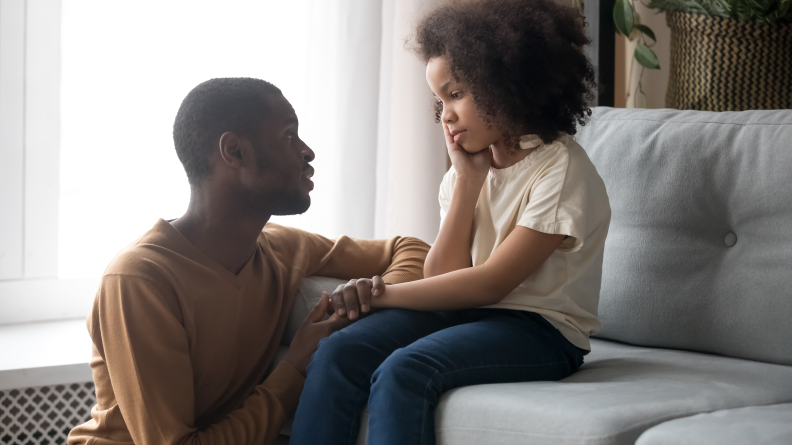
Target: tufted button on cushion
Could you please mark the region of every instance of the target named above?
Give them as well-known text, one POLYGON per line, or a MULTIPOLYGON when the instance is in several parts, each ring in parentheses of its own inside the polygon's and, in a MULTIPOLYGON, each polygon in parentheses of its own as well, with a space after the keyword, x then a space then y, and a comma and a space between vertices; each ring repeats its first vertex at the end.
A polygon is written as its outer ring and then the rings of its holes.
POLYGON ((588 153, 606 185, 613 213, 605 248, 599 310, 602 327, 599 337, 637 345, 698 351, 792 366, 792 323, 788 322, 792 309, 792 204, 792 110, 762 110, 739 112, 714 112, 596 108, 589 123, 579 128, 576 139, 588 153))

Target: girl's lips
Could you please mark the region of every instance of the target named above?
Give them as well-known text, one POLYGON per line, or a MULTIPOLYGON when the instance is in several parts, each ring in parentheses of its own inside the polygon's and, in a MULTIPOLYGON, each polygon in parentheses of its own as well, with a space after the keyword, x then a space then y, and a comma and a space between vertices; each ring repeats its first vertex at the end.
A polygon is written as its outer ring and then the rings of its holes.
POLYGON ((461 131, 457 132, 456 132, 452 134, 452 135, 453 140, 456 144, 461 136, 466 130, 461 131))

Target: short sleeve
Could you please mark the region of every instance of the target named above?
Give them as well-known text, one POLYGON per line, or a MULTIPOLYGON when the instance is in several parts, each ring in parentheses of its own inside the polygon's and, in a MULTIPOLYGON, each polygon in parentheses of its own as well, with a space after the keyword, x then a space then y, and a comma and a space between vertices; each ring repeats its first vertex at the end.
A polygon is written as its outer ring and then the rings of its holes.
POLYGON ((445 175, 441 184, 438 198, 440 206, 440 215, 441 219, 440 223, 442 224, 446 216, 450 206, 454 185, 456 177, 453 165, 445 175))
POLYGON ((587 172, 581 171, 570 159, 567 149, 562 149, 541 171, 538 179, 531 188, 526 206, 519 219, 517 224, 543 233, 568 235, 557 249, 563 252, 577 252, 582 246, 585 241, 586 225, 586 210, 588 206, 587 189, 587 172))

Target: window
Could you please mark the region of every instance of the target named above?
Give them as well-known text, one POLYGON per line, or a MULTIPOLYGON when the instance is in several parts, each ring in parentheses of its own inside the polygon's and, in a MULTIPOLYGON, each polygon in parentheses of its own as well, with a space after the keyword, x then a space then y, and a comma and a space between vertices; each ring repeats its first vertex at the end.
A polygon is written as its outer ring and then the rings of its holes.
POLYGON ((272 0, 107 2, 99 0, 2 0, 0 8, 0 323, 86 316, 100 275, 115 254, 151 227, 157 219, 180 217, 189 202, 189 187, 173 148, 172 123, 182 99, 196 84, 213 77, 244 76, 263 78, 280 87, 299 115, 301 136, 316 152, 312 207, 303 215, 272 218, 276 221, 332 237, 342 234, 366 238, 409 234, 432 242, 438 226, 437 188, 447 165, 441 130, 433 123, 430 93, 424 82, 424 66, 402 46, 414 15, 426 5, 419 2, 336 0, 272 0))
MULTIPOLYGON (((291 102, 301 120, 300 135, 317 151, 315 204, 332 200, 333 186, 326 179, 333 166, 334 148, 325 136, 334 131, 334 106, 338 99, 334 87, 335 64, 333 34, 326 29, 333 15, 321 2, 266 1, 206 2, 182 1, 117 2, 63 1, 62 55, 62 103, 61 186, 58 247, 58 275, 63 278, 99 276, 116 252, 150 228, 157 218, 176 218, 182 214, 189 200, 189 188, 182 168, 173 149, 172 124, 181 100, 196 84, 213 77, 258 77, 276 84, 291 102), (327 34, 328 38, 316 39, 316 33, 327 34)), ((300 217, 286 218, 291 224, 331 236, 335 235, 315 219, 323 210, 321 203, 300 217)))

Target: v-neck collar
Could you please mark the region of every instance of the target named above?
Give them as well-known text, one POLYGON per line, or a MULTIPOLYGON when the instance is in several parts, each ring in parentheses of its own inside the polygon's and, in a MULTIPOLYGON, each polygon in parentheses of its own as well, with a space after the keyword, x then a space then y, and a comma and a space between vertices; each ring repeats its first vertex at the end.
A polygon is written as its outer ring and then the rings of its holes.
POLYGON ((228 283, 240 290, 250 274, 256 258, 260 253, 261 247, 257 241, 257 247, 253 254, 244 265, 238 274, 236 275, 211 258, 193 244, 180 232, 167 221, 160 218, 154 226, 155 230, 161 233, 164 239, 171 241, 173 245, 168 247, 189 259, 197 262, 214 271, 228 283))

